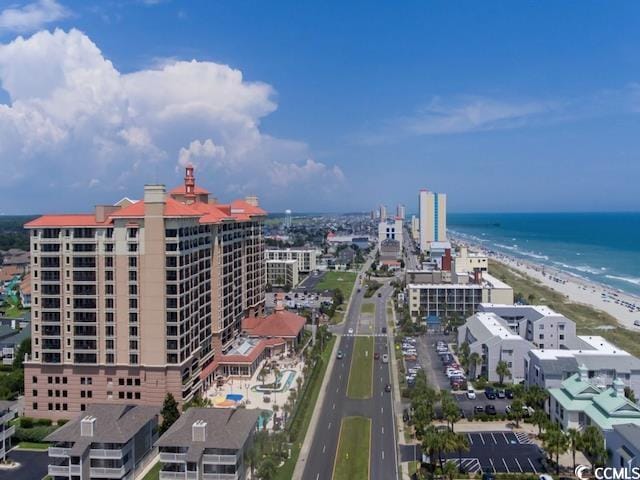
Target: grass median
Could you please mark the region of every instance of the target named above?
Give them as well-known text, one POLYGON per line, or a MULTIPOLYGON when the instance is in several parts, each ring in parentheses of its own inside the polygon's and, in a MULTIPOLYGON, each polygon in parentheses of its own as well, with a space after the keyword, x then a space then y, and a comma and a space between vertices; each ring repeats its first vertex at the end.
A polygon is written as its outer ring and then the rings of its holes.
POLYGON ((342 419, 338 447, 334 467, 333 480, 368 480, 369 476, 369 465, 371 442, 371 419, 364 417, 346 417, 342 419))
POLYGON ((520 293, 525 298, 533 295, 533 303, 542 303, 572 320, 576 323, 577 335, 597 335, 603 337, 636 356, 640 356, 640 333, 621 327, 617 320, 611 315, 595 308, 585 305, 571 302, 563 295, 549 288, 530 276, 517 271, 499 262, 491 260, 489 266, 490 273, 510 285, 515 293, 520 293))
POLYGON ((362 303, 361 306, 361 313, 364 314, 369 314, 374 315, 376 310, 376 306, 375 303, 362 303))
POLYGON ((351 361, 349 378, 347 392, 348 397, 355 399, 366 399, 372 397, 373 371, 374 337, 368 336, 356 337, 351 361))

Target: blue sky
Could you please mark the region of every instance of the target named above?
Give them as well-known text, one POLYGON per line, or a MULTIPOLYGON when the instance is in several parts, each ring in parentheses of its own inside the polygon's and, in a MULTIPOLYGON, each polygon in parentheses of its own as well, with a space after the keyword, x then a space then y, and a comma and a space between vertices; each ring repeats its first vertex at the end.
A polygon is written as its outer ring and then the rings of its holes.
POLYGON ((382 201, 390 206, 403 202, 413 211, 420 187, 449 193, 449 211, 561 211, 638 210, 637 182, 640 178, 640 30, 637 25, 639 2, 313 2, 115 1, 98 3, 45 0, 30 2, 0 1, 0 129, 2 213, 83 210, 96 203, 140 196, 143 182, 179 183, 183 164, 195 163, 198 177, 223 200, 256 192, 269 210, 320 211, 369 210, 382 201))

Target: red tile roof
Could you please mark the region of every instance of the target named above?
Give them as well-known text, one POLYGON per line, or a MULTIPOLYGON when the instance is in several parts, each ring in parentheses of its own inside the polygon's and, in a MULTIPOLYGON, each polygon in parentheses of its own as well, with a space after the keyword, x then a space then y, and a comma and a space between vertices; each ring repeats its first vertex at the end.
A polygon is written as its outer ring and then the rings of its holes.
POLYGON ((284 310, 279 310, 265 317, 249 317, 244 319, 242 323, 242 328, 249 336, 266 337, 273 337, 292 338, 297 337, 300 332, 304 327, 307 319, 291 312, 284 310))
MULTIPOLYGON (((198 217, 203 215, 190 205, 187 205, 177 201, 170 197, 165 198, 164 215, 168 217, 198 217)), ((144 201, 138 201, 130 205, 114 212, 109 216, 112 218, 118 218, 125 217, 140 218, 144 217, 145 206, 144 201)))
MULTIPOLYGON (((186 194, 186 186, 183 184, 176 187, 169 191, 169 194, 186 194)), ((210 192, 205 189, 204 188, 197 185, 195 185, 194 189, 194 193, 195 195, 210 194, 210 192)))
POLYGON ((110 220, 103 222, 97 222, 96 218, 94 214, 48 214, 37 218, 25 224, 25 228, 34 227, 41 227, 45 228, 50 227, 59 227, 63 226, 74 227, 89 227, 104 226, 109 224, 110 220))

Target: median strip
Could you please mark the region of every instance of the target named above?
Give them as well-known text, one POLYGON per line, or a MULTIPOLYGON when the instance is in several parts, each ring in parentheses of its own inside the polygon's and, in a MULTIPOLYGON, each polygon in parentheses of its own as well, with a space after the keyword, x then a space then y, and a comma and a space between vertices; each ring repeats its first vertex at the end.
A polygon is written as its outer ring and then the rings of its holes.
POLYGON ((342 420, 336 457, 334 465, 333 480, 369 480, 369 471, 371 440, 371 428, 372 422, 370 418, 364 417, 346 417, 342 420))
POLYGON ((350 369, 347 392, 348 397, 354 399, 366 399, 372 397, 373 376, 374 338, 370 336, 355 337, 353 353, 350 369))

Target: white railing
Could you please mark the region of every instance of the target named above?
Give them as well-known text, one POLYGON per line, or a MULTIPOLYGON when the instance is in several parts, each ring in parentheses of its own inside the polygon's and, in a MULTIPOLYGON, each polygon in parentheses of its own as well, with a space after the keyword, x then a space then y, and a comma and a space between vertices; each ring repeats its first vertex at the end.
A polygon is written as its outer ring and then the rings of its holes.
MULTIPOLYGON (((9 411, 1 417, 0 418, 0 423, 4 424, 15 418, 15 414, 16 415, 14 411, 9 411)), ((12 354, 13 353, 13 349, 9 349, 12 351, 10 353, 12 354)))
POLYGON ((15 432, 15 426, 9 426, 11 427, 5 429, 4 431, 0 432, 0 441, 7 439, 12 436, 15 432))
POLYGON ((90 457, 92 458, 115 459, 119 459, 123 457, 123 450, 119 449, 90 449, 90 457))
POLYGON ((69 455, 70 448, 53 447, 49 447, 48 450, 48 456, 51 457, 68 457, 69 455))
POLYGON ((236 474, 211 473, 203 473, 202 477, 203 479, 204 480, 237 480, 238 478, 237 472, 236 474))
POLYGON ((176 453, 164 452, 160 452, 160 461, 164 463, 185 462, 186 460, 186 454, 184 453, 176 453))
POLYGON ((197 480, 198 476, 197 477, 197 472, 182 472, 162 471, 162 469, 159 473, 159 480, 197 480))
POLYGON ((53 476, 68 476, 70 473, 69 466, 52 465, 48 465, 48 475, 53 476))
POLYGON ((202 458, 204 463, 211 464, 235 464, 238 458, 234 455, 222 455, 208 454, 204 454, 202 458))
POLYGON ((108 468, 90 467, 90 474, 93 479, 94 476, 101 477, 116 478, 120 478, 124 475, 125 471, 125 467, 123 466, 119 468, 108 468))
POLYGON ((80 465, 70 465, 70 471, 71 475, 80 475, 81 473, 81 469, 80 465))

